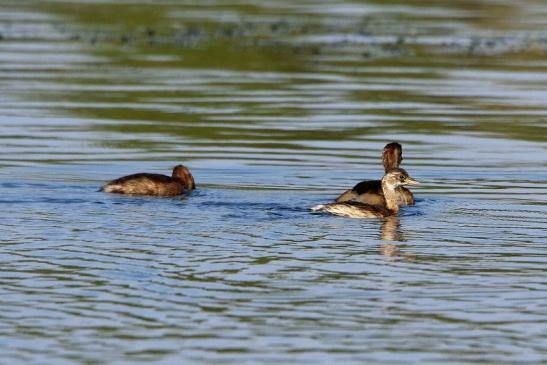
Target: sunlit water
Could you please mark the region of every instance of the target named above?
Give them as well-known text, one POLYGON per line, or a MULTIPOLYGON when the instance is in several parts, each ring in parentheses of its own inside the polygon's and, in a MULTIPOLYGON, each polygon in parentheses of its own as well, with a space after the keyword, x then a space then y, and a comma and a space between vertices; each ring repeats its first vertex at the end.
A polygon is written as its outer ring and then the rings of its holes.
POLYGON ((462 4, 410 1, 398 4, 313 1, 153 2, 86 1, 10 2, 0 0, 0 229, 0 363, 55 363, 277 364, 542 363, 547 361, 547 159, 547 5, 540 1, 490 1, 462 4), (387 220, 349 219, 309 213, 309 206, 328 201, 361 180, 381 177, 380 155, 385 142, 398 140, 404 145, 404 166, 423 186, 413 189, 418 203, 387 220), (188 198, 142 198, 111 195, 96 191, 106 180, 141 171, 169 174, 178 162, 190 166, 199 188, 188 198))

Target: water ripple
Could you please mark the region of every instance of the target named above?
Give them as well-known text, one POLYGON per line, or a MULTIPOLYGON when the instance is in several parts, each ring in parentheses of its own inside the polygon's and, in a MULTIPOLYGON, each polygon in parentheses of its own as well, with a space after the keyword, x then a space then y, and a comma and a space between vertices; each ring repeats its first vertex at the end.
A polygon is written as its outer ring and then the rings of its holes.
POLYGON ((10 363, 131 363, 138 362, 201 364, 302 364, 543 363, 547 357, 544 266, 547 247, 545 133, 547 63, 544 57, 547 6, 535 0, 482 2, 470 5, 411 1, 403 5, 284 1, 210 3, 157 1, 153 7, 135 0, 122 4, 91 0, 84 2, 51 2, 38 7, 30 1, 8 2, 0 10, 0 206, 2 210, 0 249, 1 357, 10 363), (308 212, 311 206, 331 200, 363 179, 381 178, 380 152, 386 142, 397 139, 404 144, 404 167, 421 182, 415 206, 403 208, 398 217, 376 220, 355 220, 308 212), (199 188, 186 198, 127 197, 96 192, 105 181, 139 171, 166 173, 178 162, 190 166, 199 188))

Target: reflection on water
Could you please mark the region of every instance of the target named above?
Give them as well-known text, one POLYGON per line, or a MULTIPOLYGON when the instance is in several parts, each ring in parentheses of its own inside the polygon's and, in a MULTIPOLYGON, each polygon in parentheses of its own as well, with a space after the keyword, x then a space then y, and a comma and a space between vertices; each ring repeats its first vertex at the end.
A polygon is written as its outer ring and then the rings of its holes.
MULTIPOLYGON (((380 236, 380 240, 385 241, 393 241, 404 242, 405 240, 403 231, 401 225, 400 218, 397 216, 389 216, 384 219, 381 225, 380 236)), ((390 260, 401 259, 408 261, 412 261, 415 259, 415 255, 411 253, 405 253, 402 245, 393 243, 383 243, 380 247, 380 253, 390 260)))
POLYGON ((397 216, 389 216, 384 219, 381 226, 381 230, 380 239, 388 241, 404 241, 404 235, 401 229, 400 218, 397 216))
POLYGON ((391 260, 399 259, 403 259, 407 261, 412 261, 415 259, 415 255, 411 254, 407 254, 403 252, 402 251, 400 246, 393 244, 384 244, 381 246, 381 250, 380 252, 387 258, 391 260))
POLYGON ((124 363, 145 362, 199 364, 301 364, 544 363, 546 358, 545 272, 547 181, 545 157, 547 102, 547 5, 542 1, 408 2, 244 1, 124 1, 0 1, 0 206, 2 210, 0 246, 0 352, 7 363, 124 363), (415 191, 418 203, 383 221, 308 214, 309 207, 332 199, 359 181, 381 177, 381 148, 392 139, 404 143, 404 167, 425 185, 415 191), (186 199, 117 196, 96 191, 104 182, 139 171, 163 173, 179 163, 190 166, 199 188, 186 199))

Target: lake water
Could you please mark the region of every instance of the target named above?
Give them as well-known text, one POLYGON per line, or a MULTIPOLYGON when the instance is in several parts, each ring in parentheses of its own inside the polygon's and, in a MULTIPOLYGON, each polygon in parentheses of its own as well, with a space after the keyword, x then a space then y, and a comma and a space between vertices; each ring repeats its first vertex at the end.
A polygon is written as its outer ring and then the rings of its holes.
POLYGON ((0 324, 0 361, 7 364, 134 363, 189 364, 537 364, 547 362, 547 9, 545 1, 296 1, 106 1, 0 1, 0 324), (380 156, 384 143, 398 140, 404 145, 404 167, 423 184, 413 189, 418 203, 387 220, 341 218, 307 211, 310 206, 328 201, 363 179, 378 179, 383 173, 380 156), (96 192, 106 181, 135 172, 168 173, 179 162, 191 168, 199 188, 188 199, 127 197, 96 192))

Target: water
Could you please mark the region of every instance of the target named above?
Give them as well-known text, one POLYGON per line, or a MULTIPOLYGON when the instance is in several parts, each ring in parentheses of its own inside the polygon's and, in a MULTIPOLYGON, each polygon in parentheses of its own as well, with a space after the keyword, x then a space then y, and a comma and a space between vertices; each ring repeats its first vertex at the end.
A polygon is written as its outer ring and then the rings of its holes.
POLYGON ((0 192, 1 219, 0 258, 0 350, 5 363, 61 364, 65 363, 266 364, 393 364, 428 363, 537 364, 547 361, 546 248, 547 5, 542 1, 408 2, 246 1, 128 1, 118 5, 113 1, 4 1, 0 1, 0 192), (328 201, 360 180, 381 177, 380 153, 385 142, 399 140, 405 149, 403 167, 424 184, 414 190, 418 203, 387 220, 356 220, 308 213, 309 206, 328 201), (190 198, 138 198, 104 194, 96 191, 105 181, 139 171, 166 173, 178 162, 190 166, 199 188, 190 198))

